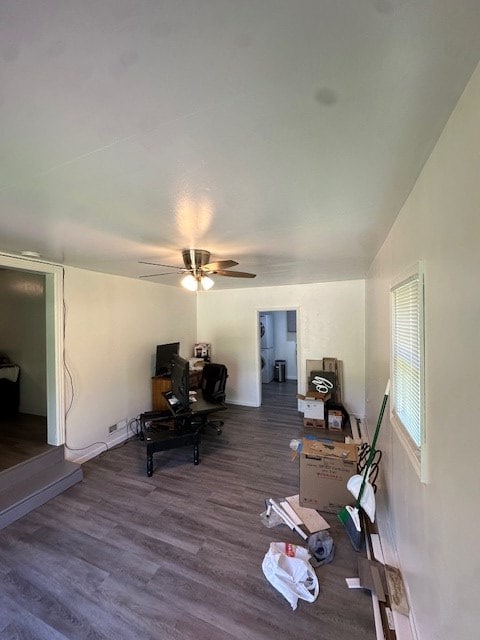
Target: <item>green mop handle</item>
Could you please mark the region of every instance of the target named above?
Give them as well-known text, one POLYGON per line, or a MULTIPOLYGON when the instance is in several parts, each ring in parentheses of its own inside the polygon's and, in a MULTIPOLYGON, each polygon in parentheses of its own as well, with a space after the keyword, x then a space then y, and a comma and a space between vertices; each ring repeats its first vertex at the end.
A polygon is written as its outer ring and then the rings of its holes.
POLYGON ((390 390, 390 380, 388 380, 382 404, 370 450, 370 453, 364 470, 362 483, 360 489, 355 506, 358 508, 360 507, 360 502, 363 495, 364 490, 368 475, 369 470, 376 452, 375 448, 386 405, 389 396, 390 390))

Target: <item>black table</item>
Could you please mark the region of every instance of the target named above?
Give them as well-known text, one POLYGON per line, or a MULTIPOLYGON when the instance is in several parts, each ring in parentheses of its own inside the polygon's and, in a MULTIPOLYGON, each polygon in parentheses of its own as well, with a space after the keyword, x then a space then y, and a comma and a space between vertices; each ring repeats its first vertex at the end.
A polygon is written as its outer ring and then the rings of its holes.
POLYGON ((188 411, 172 416, 171 412, 146 412, 140 415, 140 438, 146 443, 147 461, 147 476, 151 477, 153 473, 153 453, 189 445, 193 445, 193 461, 195 465, 199 464, 199 449, 201 432, 208 422, 208 417, 212 414, 226 409, 224 404, 210 402, 199 396, 196 401, 191 403, 188 411))

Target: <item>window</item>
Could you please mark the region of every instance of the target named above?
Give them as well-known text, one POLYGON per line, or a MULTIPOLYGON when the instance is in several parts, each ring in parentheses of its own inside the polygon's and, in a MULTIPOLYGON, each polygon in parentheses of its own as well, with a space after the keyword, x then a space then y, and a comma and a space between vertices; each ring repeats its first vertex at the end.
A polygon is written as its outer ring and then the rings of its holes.
POLYGON ((424 312, 423 267, 419 264, 391 287, 392 303, 392 345, 391 376, 392 382, 391 405, 391 415, 392 421, 419 475, 425 480, 424 449, 425 441, 424 406, 424 312))

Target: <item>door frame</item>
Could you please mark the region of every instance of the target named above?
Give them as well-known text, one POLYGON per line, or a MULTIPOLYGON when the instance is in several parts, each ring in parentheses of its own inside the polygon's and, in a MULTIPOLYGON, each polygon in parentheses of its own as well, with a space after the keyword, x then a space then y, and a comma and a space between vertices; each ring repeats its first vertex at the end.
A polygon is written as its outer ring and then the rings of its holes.
POLYGON ((257 382, 257 404, 254 406, 261 406, 262 402, 262 388, 261 365, 261 357, 260 322, 260 315, 271 312, 295 311, 297 328, 296 336, 296 353, 297 375, 297 392, 301 381, 301 371, 300 367, 301 359, 301 337, 299 329, 300 323, 300 307, 289 305, 280 305, 268 306, 262 305, 261 307, 257 307, 255 311, 256 321, 256 360, 257 382))
POLYGON ((64 313, 63 309, 64 283, 64 270, 62 266, 33 259, 16 256, 0 252, 0 266, 18 271, 32 272, 45 275, 46 350, 47 418, 47 443, 56 446, 65 444, 65 394, 64 371, 64 313))

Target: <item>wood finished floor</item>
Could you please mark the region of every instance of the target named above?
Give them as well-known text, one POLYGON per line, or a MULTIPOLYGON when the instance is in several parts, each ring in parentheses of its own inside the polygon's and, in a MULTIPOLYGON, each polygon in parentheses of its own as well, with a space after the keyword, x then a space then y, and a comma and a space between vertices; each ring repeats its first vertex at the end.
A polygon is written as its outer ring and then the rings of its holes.
POLYGON ((199 466, 193 466, 191 447, 157 453, 153 477, 146 476, 146 457, 143 443, 135 439, 83 465, 85 480, 0 532, 0 639, 63 640, 67 639, 158 640, 375 640, 371 598, 365 591, 347 589, 344 578, 356 575, 356 555, 335 515, 326 515, 336 546, 335 561, 316 570, 320 581, 320 595, 314 604, 301 601, 296 612, 265 578, 260 567, 271 540, 301 543, 300 538, 283 525, 272 529, 265 528, 259 518, 265 499, 298 493, 298 462, 290 459, 289 441, 302 433, 302 420, 296 409, 294 385, 273 383, 277 388, 264 384, 264 406, 257 408, 229 406, 221 436, 210 430, 202 439, 199 466))
POLYGON ((4 470, 42 453, 48 449, 53 447, 47 444, 47 423, 45 417, 29 414, 18 413, 12 416, 0 418, 0 471, 4 470))

